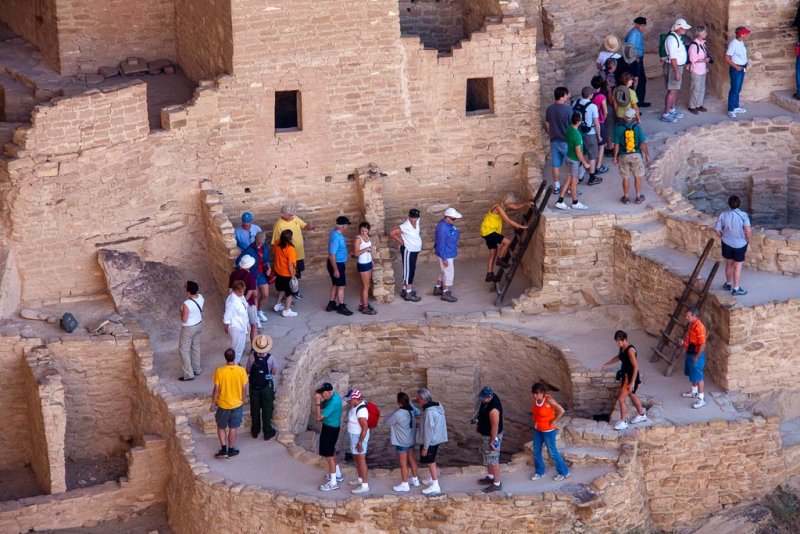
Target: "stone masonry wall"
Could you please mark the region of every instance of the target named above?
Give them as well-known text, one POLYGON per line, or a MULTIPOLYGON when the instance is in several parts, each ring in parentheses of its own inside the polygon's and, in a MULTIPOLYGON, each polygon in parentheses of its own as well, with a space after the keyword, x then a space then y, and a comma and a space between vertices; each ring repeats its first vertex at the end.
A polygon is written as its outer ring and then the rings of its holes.
POLYGON ((175 0, 175 33, 177 61, 188 77, 195 81, 210 79, 221 73, 232 73, 233 42, 231 22, 231 2, 227 0, 175 0))
POLYGON ((205 240, 206 262, 217 285, 217 290, 222 294, 226 294, 229 276, 236 259, 240 252, 236 244, 233 226, 224 214, 222 207, 222 196, 215 188, 214 184, 207 180, 201 183, 202 190, 200 211, 204 232, 205 240))
POLYGON ((16 331, 2 330, 0 334, 0 382, 3 386, 0 390, 0 420, 5 421, 0 430, 0 471, 24 466, 31 461, 31 449, 29 445, 32 441, 29 406, 27 399, 27 393, 30 383, 26 376, 23 353, 38 341, 22 339, 16 331))
POLYGON ((57 12, 56 5, 59 0, 38 0, 30 1, 8 0, 0 0, 0 19, 9 26, 11 30, 33 43, 39 48, 45 61, 55 70, 60 70, 59 38, 57 23, 57 12))
POLYGON ((464 24, 464 11, 463 0, 399 0, 399 9, 400 29, 403 35, 417 35, 426 47, 441 50, 449 50, 466 36, 464 24))

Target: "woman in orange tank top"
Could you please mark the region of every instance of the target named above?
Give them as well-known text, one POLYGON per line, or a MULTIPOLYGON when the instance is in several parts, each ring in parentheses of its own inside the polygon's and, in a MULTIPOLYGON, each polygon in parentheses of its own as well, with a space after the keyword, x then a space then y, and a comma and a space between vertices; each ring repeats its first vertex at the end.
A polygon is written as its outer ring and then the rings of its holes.
POLYGON ((533 436, 533 449, 535 472, 530 480, 537 480, 545 476, 545 465, 542 453, 543 446, 547 447, 548 452, 555 464, 557 473, 553 480, 560 481, 570 476, 569 470, 556 447, 556 439, 557 431, 556 422, 564 413, 564 409, 550 395, 546 394, 546 389, 542 383, 535 383, 532 387, 533 404, 532 411, 534 425, 533 436))

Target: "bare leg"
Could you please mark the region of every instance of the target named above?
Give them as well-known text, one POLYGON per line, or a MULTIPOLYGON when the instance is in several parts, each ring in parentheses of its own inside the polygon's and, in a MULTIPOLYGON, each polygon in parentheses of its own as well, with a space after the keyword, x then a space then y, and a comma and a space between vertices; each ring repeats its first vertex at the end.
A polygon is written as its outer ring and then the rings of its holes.
POLYGON ((364 454, 357 454, 359 455, 354 455, 354 457, 356 464, 358 475, 364 484, 368 484, 368 473, 366 461, 366 458, 364 454))
POLYGON ((627 412, 626 399, 628 395, 628 387, 623 387, 620 391, 617 399, 620 409, 620 421, 626 421, 627 416, 627 412))
POLYGON ((493 475, 494 484, 495 483, 500 483, 501 481, 500 468, 499 464, 493 464, 495 465, 488 466, 488 469, 489 473, 493 475))
POLYGON ((725 267, 726 281, 729 285, 734 281, 735 267, 735 262, 732 260, 726 260, 725 267))
POLYGON ((629 179, 625 177, 622 178, 623 196, 628 198, 629 194, 629 188, 630 190, 629 183, 629 179))
POLYGON ((501 259, 505 257, 506 254, 511 243, 509 239, 504 237, 503 241, 501 242, 499 250, 496 257, 501 259))
POLYGON ((336 294, 338 298, 339 304, 344 304, 345 302, 344 297, 345 291, 345 287, 343 286, 339 286, 338 288, 337 286, 336 294))
POLYGON ((414 452, 413 448, 409 450, 407 455, 408 461, 410 465, 411 472, 411 476, 416 478, 418 475, 418 467, 416 461, 414 457, 414 452))
POLYGON ((638 176, 634 175, 634 186, 637 197, 640 196, 641 192, 641 178, 638 176))
POLYGON ((236 436, 237 432, 235 428, 229 428, 228 431, 228 447, 232 449, 234 445, 236 440, 236 436))
POLYGON ((630 398, 633 405, 636 410, 638 415, 644 414, 645 411, 640 401, 636 395, 632 392, 627 396, 630 398))
POLYGON ((494 271, 495 262, 498 256, 498 249, 489 249, 489 253, 487 261, 487 273, 490 273, 494 271))
POLYGON ((222 447, 226 447, 227 445, 227 440, 226 442, 227 434, 226 429, 222 428, 218 428, 217 431, 219 440, 222 447))
POLYGON ((734 277, 733 275, 734 283, 734 287, 739 287, 739 286, 741 275, 742 266, 743 262, 734 262, 734 277))
POLYGON ((430 463, 428 465, 431 477, 432 480, 436 481, 439 477, 439 473, 438 468, 435 463, 430 463))
POLYGON ((331 301, 335 301, 337 297, 337 286, 333 285, 332 284, 330 292, 330 296, 329 300, 331 301))
POLYGON ((367 271, 359 273, 361 278, 362 284, 360 299, 361 304, 367 304, 368 302, 369 291, 371 278, 371 271, 367 271))
POLYGON ((399 461, 401 473, 401 479, 404 483, 408 481, 408 459, 409 455, 408 452, 399 452, 399 461))

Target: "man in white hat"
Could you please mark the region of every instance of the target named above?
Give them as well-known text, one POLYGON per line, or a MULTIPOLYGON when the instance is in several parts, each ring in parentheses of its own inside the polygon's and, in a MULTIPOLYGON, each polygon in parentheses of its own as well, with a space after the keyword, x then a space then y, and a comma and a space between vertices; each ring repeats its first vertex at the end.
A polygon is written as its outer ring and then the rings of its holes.
POLYGON ((245 292, 244 296, 247 304, 247 311, 250 335, 250 340, 255 339, 260 323, 258 315, 257 300, 257 281, 256 277, 251 270, 256 263, 255 257, 244 255, 239 262, 239 267, 230 274, 228 292, 230 296, 233 292, 233 285, 235 281, 240 280, 245 283, 245 292))
POLYGON ((264 439, 268 441, 276 435, 271 423, 273 411, 275 393, 274 384, 274 377, 276 373, 275 358, 269 352, 273 344, 272 338, 268 335, 260 334, 251 343, 252 349, 247 361, 246 368, 249 379, 249 388, 251 423, 251 434, 253 438, 257 438, 263 427, 264 439))
POLYGON ((458 252, 458 242, 460 235, 459 229, 454 226, 454 221, 463 217, 456 209, 450 207, 445 210, 443 218, 438 223, 435 232, 435 241, 434 250, 440 265, 440 273, 434 289, 433 294, 441 297, 441 300, 448 302, 456 302, 457 298, 450 293, 454 278, 454 260, 458 252))
POLYGON ((691 26, 684 19, 680 18, 675 21, 663 44, 666 52, 666 60, 664 64, 664 73, 667 92, 665 98, 664 112, 660 119, 662 122, 675 123, 686 115, 676 110, 676 104, 683 77, 683 71, 688 59, 688 55, 682 37, 691 26))

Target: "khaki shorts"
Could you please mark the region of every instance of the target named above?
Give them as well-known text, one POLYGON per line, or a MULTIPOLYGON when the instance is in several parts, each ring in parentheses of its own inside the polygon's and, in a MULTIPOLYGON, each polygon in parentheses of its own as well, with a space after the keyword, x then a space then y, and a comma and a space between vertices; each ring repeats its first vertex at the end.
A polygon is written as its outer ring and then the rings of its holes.
POLYGON ((632 173, 634 177, 642 178, 645 173, 645 166, 641 153, 632 153, 634 154, 619 155, 619 171, 622 178, 629 179, 632 173))
POLYGON ((666 90, 680 90, 683 78, 684 69, 685 65, 681 65, 677 67, 680 74, 680 80, 675 80, 675 73, 672 67, 670 62, 664 62, 664 71, 666 90))

